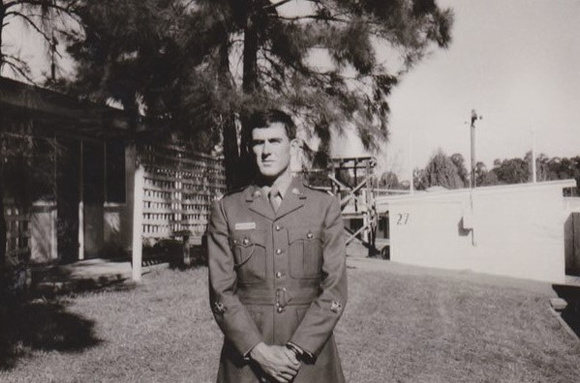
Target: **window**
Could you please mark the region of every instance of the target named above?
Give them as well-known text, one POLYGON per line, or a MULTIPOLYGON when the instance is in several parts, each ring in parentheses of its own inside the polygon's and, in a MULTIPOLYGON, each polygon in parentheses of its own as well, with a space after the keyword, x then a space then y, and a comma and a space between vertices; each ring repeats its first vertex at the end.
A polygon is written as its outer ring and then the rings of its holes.
POLYGON ((126 203, 125 169, 125 146, 123 142, 117 141, 106 142, 106 193, 105 198, 106 202, 121 203, 126 203))

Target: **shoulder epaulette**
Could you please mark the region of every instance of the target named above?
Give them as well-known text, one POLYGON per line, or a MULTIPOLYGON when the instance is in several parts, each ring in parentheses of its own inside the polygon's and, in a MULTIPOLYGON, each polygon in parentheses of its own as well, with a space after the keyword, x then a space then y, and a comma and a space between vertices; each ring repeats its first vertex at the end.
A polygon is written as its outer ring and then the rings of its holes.
POLYGON ((316 186, 308 184, 309 183, 303 182, 303 186, 309 189, 314 191, 319 192, 326 194, 328 194, 326 188, 316 186))

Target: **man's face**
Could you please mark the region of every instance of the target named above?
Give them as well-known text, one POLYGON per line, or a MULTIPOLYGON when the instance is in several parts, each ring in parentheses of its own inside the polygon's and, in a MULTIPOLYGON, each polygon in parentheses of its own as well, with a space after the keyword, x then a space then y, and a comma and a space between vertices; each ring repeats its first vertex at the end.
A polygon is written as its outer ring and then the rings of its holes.
POLYGON ((262 128, 256 128, 252 130, 252 149, 256 157, 256 162, 261 175, 267 178, 273 179, 277 178, 284 173, 289 170, 291 155, 291 148, 296 147, 297 143, 296 139, 290 140, 286 132, 284 124, 276 122, 262 128))

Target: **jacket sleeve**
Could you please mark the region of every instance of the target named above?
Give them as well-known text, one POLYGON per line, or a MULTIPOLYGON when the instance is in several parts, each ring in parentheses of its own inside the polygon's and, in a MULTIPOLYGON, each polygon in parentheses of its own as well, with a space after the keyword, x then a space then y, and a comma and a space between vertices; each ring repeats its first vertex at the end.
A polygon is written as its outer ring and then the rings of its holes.
POLYGON ((340 210, 337 199, 332 198, 332 202, 328 205, 324 222, 323 265, 322 264, 323 278, 320 283, 321 294, 313 301, 301 322, 288 342, 296 346, 316 358, 331 335, 334 328, 343 312, 347 299, 346 252, 343 224, 340 210))
POLYGON ((215 202, 212 207, 212 211, 208 231, 208 248, 209 282, 210 304, 215 318, 226 339, 232 343, 244 358, 253 347, 262 341, 261 334, 245 307, 240 301, 236 292, 236 285, 237 277, 234 267, 234 258, 229 244, 228 229, 222 200, 215 202))

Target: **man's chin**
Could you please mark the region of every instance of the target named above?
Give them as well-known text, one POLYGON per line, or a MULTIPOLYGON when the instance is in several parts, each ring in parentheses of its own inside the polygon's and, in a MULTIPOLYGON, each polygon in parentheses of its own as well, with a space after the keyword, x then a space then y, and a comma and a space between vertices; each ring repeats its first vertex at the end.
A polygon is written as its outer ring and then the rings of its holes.
POLYGON ((268 166, 264 166, 259 169, 262 176, 267 177, 274 177, 278 175, 279 173, 279 171, 273 167, 268 166))
POLYGON ((261 177, 265 179, 275 179, 282 173, 274 169, 266 168, 261 168, 260 171, 261 177))

